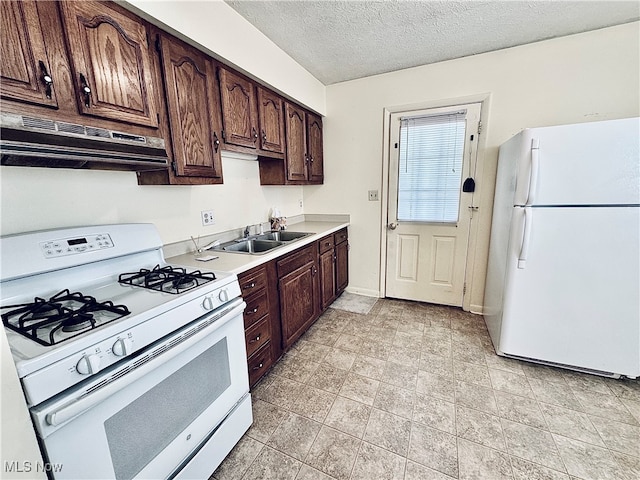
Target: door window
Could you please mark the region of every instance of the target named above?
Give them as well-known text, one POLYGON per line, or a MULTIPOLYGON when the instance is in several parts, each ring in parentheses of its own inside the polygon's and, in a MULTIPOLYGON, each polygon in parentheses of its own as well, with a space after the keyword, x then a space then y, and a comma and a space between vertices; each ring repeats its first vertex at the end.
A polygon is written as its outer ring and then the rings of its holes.
POLYGON ((457 223, 459 215, 460 190, 465 142, 465 110, 442 114, 402 117, 400 123, 398 178, 397 220, 407 222, 424 222, 457 223))

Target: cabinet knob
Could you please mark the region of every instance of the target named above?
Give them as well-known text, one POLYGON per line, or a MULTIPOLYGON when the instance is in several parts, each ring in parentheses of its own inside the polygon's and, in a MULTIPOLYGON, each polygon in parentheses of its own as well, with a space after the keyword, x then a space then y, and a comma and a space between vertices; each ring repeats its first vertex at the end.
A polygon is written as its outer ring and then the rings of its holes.
POLYGON ((262 362, 257 365, 258 366, 253 367, 254 372, 256 370, 257 370, 261 369, 263 367, 263 363, 262 362))
POLYGON ((253 339, 248 342, 250 343, 254 343, 260 340, 261 336, 259 335, 258 335, 253 339))
POLYGON ((81 72, 79 75, 81 87, 82 94, 84 97, 84 103, 87 108, 91 108, 91 90, 87 81, 85 77, 81 72))
POLYGON ((252 283, 245 285, 245 288, 249 288, 247 289, 253 288, 255 287, 255 283, 254 282, 250 282, 252 283))
POLYGON ((267 142, 267 136, 265 131, 263 128, 262 133, 262 142, 265 143, 267 142))
POLYGON ((252 310, 247 312, 247 314, 255 314, 258 310, 260 308, 256 307, 252 310))
POLYGON ((50 99, 52 96, 52 91, 53 79, 49 74, 45 65, 43 61, 39 61, 39 65, 42 75, 42 80, 45 86, 45 93, 46 97, 50 99))
POLYGON ((254 144, 256 142, 258 138, 258 134, 255 128, 256 127, 252 127, 252 131, 254 144))
POLYGON ((214 132, 213 135, 213 145, 215 153, 218 153, 220 142, 216 132, 214 132))

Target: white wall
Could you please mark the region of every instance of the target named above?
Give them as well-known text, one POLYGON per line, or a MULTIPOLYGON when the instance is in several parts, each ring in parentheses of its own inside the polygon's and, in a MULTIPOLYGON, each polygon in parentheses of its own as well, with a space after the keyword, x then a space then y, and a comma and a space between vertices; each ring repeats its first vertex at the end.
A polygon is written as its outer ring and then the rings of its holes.
POLYGON ((111 223, 150 222, 157 225, 164 243, 169 243, 228 230, 243 227, 248 223, 267 222, 270 206, 278 206, 286 217, 303 213, 298 201, 302 199, 302 187, 259 186, 258 162, 225 157, 223 152, 224 185, 186 186, 138 186, 135 173, 130 172, 94 171, 15 167, 3 166, 0 170, 1 215, 0 226, 1 235, 57 227, 111 223), (201 227, 200 211, 213 209, 216 224, 208 227, 201 227))
POLYGON ((479 154, 485 176, 478 183, 480 215, 477 234, 475 275, 471 282, 470 304, 482 308, 498 146, 523 128, 639 116, 640 55, 639 22, 440 63, 327 86, 327 115, 324 126, 325 180, 327 187, 305 187, 305 212, 337 213, 347 211, 351 214, 350 241, 350 290, 373 294, 379 293, 380 261, 381 202, 368 202, 367 189, 382 189, 383 108, 486 94, 490 94, 490 107, 483 133, 486 148, 479 154))

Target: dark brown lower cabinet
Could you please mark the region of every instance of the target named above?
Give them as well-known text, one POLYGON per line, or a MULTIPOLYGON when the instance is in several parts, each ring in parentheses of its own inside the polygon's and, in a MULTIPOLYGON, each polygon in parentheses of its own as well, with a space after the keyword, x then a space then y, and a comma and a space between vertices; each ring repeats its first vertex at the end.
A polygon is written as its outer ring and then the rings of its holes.
POLYGON ((318 246, 320 253, 319 263, 320 267, 321 285, 321 307, 323 311, 343 292, 348 284, 348 250, 349 248, 347 232, 346 228, 334 234, 326 236, 318 242, 318 246))
POLYGON ((243 273, 238 276, 242 295, 247 305, 244 312, 244 322, 250 386, 254 385, 268 370, 275 361, 280 357, 282 350, 280 343, 281 334, 280 330, 279 311, 276 286, 275 262, 272 261, 243 273))
POLYGON ((347 230, 345 229, 335 234, 335 266, 336 296, 340 295, 348 285, 349 278, 348 269, 348 258, 349 246, 347 234, 347 230))
POLYGON ((245 334, 250 386, 254 386, 287 349, 297 341, 329 306, 348 284, 348 249, 347 232, 346 228, 320 240, 238 275, 242 295, 247 305, 244 314, 245 334))
POLYGON ((318 257, 316 244, 314 243, 295 252, 282 259, 277 261, 278 281, 282 335, 282 344, 284 348, 290 347, 308 328, 318 318, 320 311, 319 292, 318 257))

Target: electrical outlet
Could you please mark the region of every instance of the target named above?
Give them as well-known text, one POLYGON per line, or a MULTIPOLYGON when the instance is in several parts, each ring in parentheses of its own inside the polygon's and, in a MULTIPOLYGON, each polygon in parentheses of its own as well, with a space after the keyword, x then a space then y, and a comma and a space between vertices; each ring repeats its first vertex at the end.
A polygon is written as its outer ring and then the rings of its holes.
POLYGON ((299 199, 298 204, 299 202, 299 207, 302 208, 303 208, 303 200, 301 199, 299 199))
POLYGON ((368 193, 368 200, 371 201, 377 201, 379 200, 378 195, 378 190, 369 190, 368 193))
POLYGON ((214 215, 212 210, 204 210, 206 211, 201 211, 201 215, 202 225, 205 226, 215 225, 215 220, 214 215))

